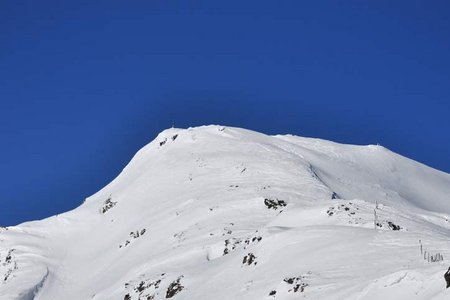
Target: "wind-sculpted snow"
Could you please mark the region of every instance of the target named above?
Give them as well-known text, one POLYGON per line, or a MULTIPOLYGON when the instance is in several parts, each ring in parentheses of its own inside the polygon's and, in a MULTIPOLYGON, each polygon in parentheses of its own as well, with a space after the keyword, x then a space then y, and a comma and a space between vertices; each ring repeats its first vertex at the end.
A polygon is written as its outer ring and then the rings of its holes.
POLYGON ((47 271, 40 281, 28 291, 22 294, 18 297, 18 299, 23 300, 31 300, 35 299, 35 297, 39 292, 46 280, 49 273, 48 274, 48 269, 47 271))
POLYGON ((450 209, 450 176, 391 152, 380 146, 355 146, 292 136, 270 136, 242 129, 219 126, 206 126, 186 129, 169 129, 159 134, 155 140, 140 150, 117 178, 73 211, 43 220, 0 229, 0 299, 118 299, 122 300, 151 299, 386 299, 447 299, 449 295, 442 277, 449 265, 450 209))

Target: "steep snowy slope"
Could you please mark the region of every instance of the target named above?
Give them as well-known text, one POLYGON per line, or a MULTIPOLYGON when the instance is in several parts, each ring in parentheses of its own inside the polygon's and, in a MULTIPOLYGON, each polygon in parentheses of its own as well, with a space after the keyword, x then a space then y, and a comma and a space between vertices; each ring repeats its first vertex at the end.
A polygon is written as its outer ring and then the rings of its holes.
POLYGON ((354 146, 292 136, 269 136, 242 129, 217 126, 206 126, 197 128, 165 130, 139 152, 116 179, 73 211, 43 220, 0 229, 0 299, 298 299, 447 299, 450 295, 446 290, 442 275, 446 271, 450 256, 450 176, 398 155, 380 146, 354 146), (434 257, 442 255, 443 261, 429 263, 427 254, 421 253, 420 242, 423 250, 434 257))

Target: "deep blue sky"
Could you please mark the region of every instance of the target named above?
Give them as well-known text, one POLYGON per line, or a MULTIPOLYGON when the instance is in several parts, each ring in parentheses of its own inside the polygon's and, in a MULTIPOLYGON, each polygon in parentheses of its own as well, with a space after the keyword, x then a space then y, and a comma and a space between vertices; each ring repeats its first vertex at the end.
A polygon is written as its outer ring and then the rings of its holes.
POLYGON ((357 144, 379 143, 399 153, 446 172, 450 172, 450 5, 447 1, 112 1, 7 1, 0 2, 0 226, 41 218, 71 209, 112 180, 128 162, 137 150, 154 138, 157 133, 175 123, 177 128, 208 124, 220 124, 243 127, 271 134, 289 133, 357 144))

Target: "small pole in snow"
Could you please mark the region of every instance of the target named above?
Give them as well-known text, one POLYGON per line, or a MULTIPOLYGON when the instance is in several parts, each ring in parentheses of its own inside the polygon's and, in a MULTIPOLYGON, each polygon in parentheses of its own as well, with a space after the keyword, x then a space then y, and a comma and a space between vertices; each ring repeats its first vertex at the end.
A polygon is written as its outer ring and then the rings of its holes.
POLYGON ((374 229, 377 229, 377 216, 375 208, 374 211, 374 229))
POLYGON ((430 253, 428 253, 427 256, 427 261, 430 262, 430 253))
POLYGON ((423 247, 420 239, 419 241, 421 254, 423 254, 423 247))
POLYGON ((376 204, 375 208, 378 209, 378 201, 376 199, 376 204))
POLYGON ((426 260, 427 255, 427 251, 424 251, 424 260, 426 260))

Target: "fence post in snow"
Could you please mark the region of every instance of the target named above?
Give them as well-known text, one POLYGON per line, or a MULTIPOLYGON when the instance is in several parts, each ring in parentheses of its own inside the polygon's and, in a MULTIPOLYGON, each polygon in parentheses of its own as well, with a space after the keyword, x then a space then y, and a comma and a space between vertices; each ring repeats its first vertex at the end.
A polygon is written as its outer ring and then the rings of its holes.
POLYGON ((426 260, 427 254, 426 250, 425 252, 424 250, 424 260, 426 260))
POLYGON ((374 229, 377 229, 377 216, 375 208, 374 211, 374 229))
POLYGON ((419 241, 421 254, 423 254, 423 247, 420 239, 419 241))

